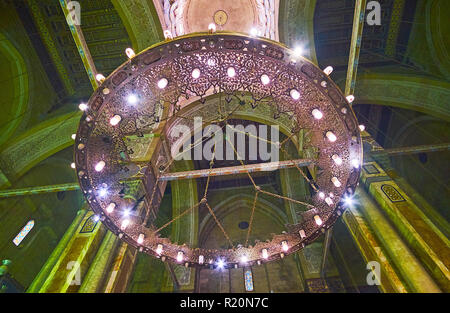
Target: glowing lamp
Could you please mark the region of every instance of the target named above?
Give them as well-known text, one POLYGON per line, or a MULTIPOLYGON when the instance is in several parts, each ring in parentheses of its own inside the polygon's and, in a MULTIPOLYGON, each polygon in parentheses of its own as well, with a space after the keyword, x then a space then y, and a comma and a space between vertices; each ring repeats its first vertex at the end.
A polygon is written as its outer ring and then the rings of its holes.
POLYGON ((341 188, 341 183, 338 179, 337 177, 332 177, 331 180, 335 186, 339 188, 340 186, 341 188))
POLYGON ((337 139, 336 135, 333 132, 329 131, 326 134, 326 136, 330 142, 335 142, 337 139))
POLYGON ((121 228, 122 230, 126 229, 129 224, 130 224, 130 220, 128 219, 124 219, 121 224, 121 228))
POLYGON ((313 117, 318 120, 322 119, 323 115, 323 114, 320 110, 316 109, 315 108, 312 112, 313 117))
POLYGON ((263 85, 266 85, 270 83, 270 79, 266 74, 262 74, 260 78, 263 85))
POLYGON ((102 171, 105 166, 105 162, 103 161, 99 161, 95 166, 95 170, 98 172, 102 171))
POLYGON ((103 76, 105 75, 99 74, 96 75, 96 80, 101 83, 102 83, 104 82, 106 78, 103 76))
POLYGON ((115 115, 110 119, 110 124, 113 126, 119 125, 118 124, 121 120, 121 116, 119 115, 115 115))
POLYGON ((114 210, 116 206, 115 203, 111 203, 107 206, 106 210, 108 213, 112 213, 114 210))
POLYGON ((322 221, 322 220, 319 215, 315 215, 314 218, 315 221, 318 226, 321 226, 323 222, 322 221))
POLYGON ((128 47, 125 51, 126 54, 129 59, 132 59, 136 55, 133 49, 129 48, 128 47))
POLYGON ((342 160, 338 155, 334 154, 332 157, 332 158, 336 165, 342 165, 343 161, 342 160))
POLYGON ((298 100, 300 98, 300 94, 299 91, 295 90, 297 89, 292 89, 290 92, 291 97, 295 100, 298 100))
POLYGON ((165 78, 161 78, 158 82, 157 84, 160 89, 164 89, 168 84, 168 80, 165 78))
POLYGON ((211 23, 208 25, 208 29, 210 33, 214 33, 216 31, 216 27, 215 23, 211 23))
POLYGON ((194 79, 196 79, 200 77, 200 70, 197 68, 195 68, 192 72, 191 74, 194 79))
POLYGON ((177 254, 176 260, 178 261, 176 262, 180 262, 179 263, 183 261, 184 255, 185 254, 181 251, 180 250, 177 254))
POLYGON ((324 69, 324 73, 328 76, 332 73, 334 69, 333 68, 332 66, 329 66, 324 69))
POLYGON ((80 103, 79 106, 78 106, 81 111, 86 111, 88 108, 87 104, 83 103, 80 103))
POLYGON ((228 77, 232 78, 233 77, 236 75, 236 71, 235 70, 233 67, 229 67, 227 70, 227 73, 228 77))

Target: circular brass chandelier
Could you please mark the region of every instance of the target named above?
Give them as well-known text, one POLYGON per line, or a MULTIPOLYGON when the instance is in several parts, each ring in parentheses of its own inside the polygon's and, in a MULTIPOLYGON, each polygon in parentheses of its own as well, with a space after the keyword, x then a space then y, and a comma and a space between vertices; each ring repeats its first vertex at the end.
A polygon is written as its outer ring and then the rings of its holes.
MULTIPOLYGON (((161 259, 183 265, 227 268, 249 266, 279 259, 300 249, 312 242, 334 223, 345 209, 344 198, 353 194, 358 182, 362 157, 362 144, 357 120, 347 99, 329 77, 329 70, 322 71, 313 64, 277 42, 235 33, 219 32, 215 33, 197 33, 168 40, 151 47, 137 55, 129 54, 130 59, 104 80, 84 107, 75 141, 75 163, 80 186, 90 206, 107 228, 140 251, 161 259), (266 241, 256 241, 254 245, 234 245, 230 240, 230 249, 205 249, 176 244, 160 236, 161 227, 157 228, 154 223, 167 182, 160 178, 170 170, 173 160, 171 152, 176 140, 169 131, 182 120, 179 113, 190 104, 191 116, 196 112, 195 103, 202 104, 209 95, 221 93, 227 97, 249 94, 254 104, 268 99, 276 116, 286 116, 292 121, 291 134, 303 129, 312 129, 311 143, 318 149, 314 165, 318 172, 315 180, 296 167, 313 188, 311 203, 303 203, 307 208, 298 224, 286 225, 286 230, 266 241), (125 139, 126 135, 139 137, 156 132, 162 135, 153 138, 150 161, 140 164, 131 160, 133 150, 125 139), (144 191, 142 198, 123 197, 124 183, 134 178, 139 180, 144 191)), ((206 195, 195 205, 173 218, 171 222, 201 206, 206 206, 220 228, 224 231, 207 200, 206 195)), ((254 184, 256 194, 267 192, 254 184)))

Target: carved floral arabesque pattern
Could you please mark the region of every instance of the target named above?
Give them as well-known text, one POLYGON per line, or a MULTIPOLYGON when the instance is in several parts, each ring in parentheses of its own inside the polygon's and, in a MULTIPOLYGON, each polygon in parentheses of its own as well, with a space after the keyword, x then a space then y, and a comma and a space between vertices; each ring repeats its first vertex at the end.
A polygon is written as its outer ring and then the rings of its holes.
POLYGON ((7 177, 15 178, 25 169, 35 164, 37 160, 41 160, 50 153, 61 147, 66 146, 71 142, 70 134, 74 133, 79 122, 79 114, 72 114, 64 119, 49 126, 41 129, 27 136, 15 144, 8 147, 0 153, 0 166, 7 177))
MULTIPOLYGON (((76 138, 76 164, 81 187, 92 209, 101 216, 103 223, 128 243, 151 255, 159 257, 155 251, 157 244, 164 244, 164 258, 175 262, 178 251, 184 251, 186 265, 198 265, 198 254, 214 259, 223 254, 230 263, 239 265, 239 257, 245 253, 251 264, 261 261, 260 251, 264 248, 268 249, 272 259, 281 258, 281 240, 288 240, 290 254, 316 239, 326 229, 330 227, 342 212, 341 196, 345 192, 353 193, 361 170, 350 167, 350 160, 355 157, 361 158, 361 141, 358 124, 350 107, 342 94, 323 72, 304 59, 293 61, 293 53, 275 43, 239 35, 217 34, 212 35, 198 35, 166 42, 137 56, 115 71, 92 96, 89 102, 89 109, 82 118, 76 138), (198 100, 200 104, 192 107, 191 116, 198 114, 211 119, 218 113, 202 105, 208 96, 219 91, 224 92, 224 98, 241 97, 250 93, 253 104, 266 102, 272 105, 261 105, 260 112, 268 120, 276 118, 286 122, 285 126, 294 133, 300 129, 309 129, 311 144, 319 149, 316 166, 319 170, 315 183, 319 189, 334 194, 333 205, 329 206, 317 196, 313 197, 312 202, 315 208, 305 212, 301 223, 287 226, 286 234, 274 235, 271 242, 259 242, 252 246, 226 250, 202 249, 191 249, 188 245, 179 246, 153 232, 154 227, 147 228, 147 221, 140 212, 134 212, 133 225, 124 231, 120 229, 122 218, 120 209, 110 214, 105 213, 106 206, 113 201, 118 209, 131 204, 119 196, 122 187, 120 181, 127 178, 127 164, 133 151, 123 140, 124 135, 142 135, 150 132, 158 126, 159 121, 169 118, 164 132, 166 140, 162 141, 151 162, 158 164, 156 168, 168 161, 168 152, 176 139, 170 137, 170 129, 182 120, 176 116, 181 104, 185 107, 198 100), (105 184, 109 187, 110 193, 107 198, 99 198, 96 190, 105 184), (126 101, 130 92, 139 96, 139 105, 133 106, 126 101), (339 139, 331 144, 326 140, 324 134, 331 129, 339 139), (339 153, 345 165, 336 167, 330 156, 339 153), (312 117, 311 112, 316 107, 325 115, 319 122, 312 117), (111 126, 108 119, 118 113, 122 118, 119 125, 111 126), (106 161, 105 169, 99 173, 93 169, 98 160, 106 161), (289 95, 292 88, 301 91, 301 98, 296 101, 289 95), (340 177, 342 187, 336 187, 330 182, 333 176, 340 177), (158 81, 163 78, 167 79, 168 85, 162 90, 157 87, 158 81), (266 86, 261 83, 262 74, 270 76, 271 83, 266 86), (236 76, 229 78, 226 74, 230 65, 236 70, 236 76), (322 217, 323 225, 316 225, 313 218, 317 213, 322 217), (200 69, 200 78, 193 78, 191 74, 194 68, 200 69), (137 245, 137 238, 141 233, 145 234, 144 242, 137 245), (167 106, 166 115, 162 115, 160 107, 161 103, 167 106), (306 233, 306 238, 301 238, 298 232, 302 228, 306 233)), ((149 186, 153 186, 156 178, 150 170, 145 178, 147 189, 146 203, 150 203, 149 186)), ((189 119, 184 119, 188 126, 193 124, 189 119)), ((144 213, 155 208, 147 207, 144 213)))
POLYGON ((146 48, 154 44, 159 41, 160 34, 158 34, 157 27, 155 23, 159 23, 159 21, 154 21, 152 13, 148 3, 149 0, 117 0, 117 4, 119 5, 126 16, 127 20, 131 27, 134 35, 136 38, 138 47, 137 48, 139 52, 146 48))

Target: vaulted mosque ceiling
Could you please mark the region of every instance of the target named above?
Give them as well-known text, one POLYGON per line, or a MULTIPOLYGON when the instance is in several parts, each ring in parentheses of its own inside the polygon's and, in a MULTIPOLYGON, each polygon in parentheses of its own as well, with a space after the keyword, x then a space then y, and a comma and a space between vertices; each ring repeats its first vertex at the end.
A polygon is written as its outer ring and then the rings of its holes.
MULTIPOLYGON (((176 36, 207 30, 210 23, 215 23, 218 30, 222 30, 248 33, 253 30, 258 35, 280 41, 290 47, 302 47, 304 56, 321 66, 334 65, 337 83, 342 87, 345 82, 349 45, 352 29, 353 1, 335 0, 239 0, 230 1, 210 0, 80 0, 81 9, 81 29, 97 71, 106 76, 127 59, 124 53, 125 48, 130 47, 139 52, 164 39, 164 31, 176 36)), ((41 60, 40 78, 33 74, 26 80, 14 82, 16 96, 12 95, 10 121, 0 139, 4 144, 0 148, 0 186, 7 186, 30 168, 53 153, 73 144, 70 134, 74 132, 80 115, 75 111, 78 101, 87 101, 93 90, 80 57, 80 52, 74 41, 59 2, 51 0, 25 0, 1 3, 11 10, 11 3, 18 18, 13 22, 3 18, 1 34, 9 40, 2 44, 0 51, 8 51, 14 55, 15 51, 4 46, 9 43, 25 56, 25 63, 10 64, 9 72, 20 71, 24 73, 30 70, 29 60, 41 60), (35 50, 22 52, 20 48, 23 43, 16 42, 12 35, 12 29, 25 35, 26 44, 35 50), (49 93, 36 95, 35 89, 44 82, 49 93), (32 144, 39 148, 27 153, 22 152, 32 144), (37 144, 49 136, 53 138, 44 145, 37 144), (34 118, 27 118, 32 110, 34 118)), ((450 120, 450 111, 444 100, 450 98, 449 80, 442 79, 442 74, 449 70, 444 56, 450 48, 430 15, 443 18, 443 0, 424 1, 420 0, 402 1, 386 0, 381 2, 383 25, 364 28, 356 102, 383 104, 420 111, 446 120, 450 120), (421 64, 420 54, 410 49, 418 40, 408 43, 408 38, 418 38, 421 34, 415 23, 410 22, 416 19, 426 24, 424 34, 429 43, 427 55, 439 61, 440 67, 435 68, 421 64), (397 75, 407 71, 409 80, 399 80, 397 75)))

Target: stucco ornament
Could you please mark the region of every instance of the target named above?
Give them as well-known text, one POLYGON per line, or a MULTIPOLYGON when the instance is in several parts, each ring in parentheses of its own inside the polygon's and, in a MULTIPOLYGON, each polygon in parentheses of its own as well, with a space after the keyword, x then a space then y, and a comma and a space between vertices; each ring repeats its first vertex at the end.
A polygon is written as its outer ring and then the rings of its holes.
MULTIPOLYGON (((163 28, 170 31, 173 37, 180 36, 187 33, 186 26, 187 22, 186 17, 186 10, 190 4, 190 0, 163 0, 162 6, 164 19, 163 24, 163 28)), ((276 41, 276 29, 277 31, 275 15, 275 0, 252 0, 255 9, 256 19, 256 25, 253 26, 257 31, 257 35, 271 39, 276 41)), ((250 30, 240 30, 248 32, 250 30)))
POLYGON ((275 26, 275 0, 255 0, 256 4, 256 7, 258 11, 258 26, 261 31, 261 36, 274 40, 276 39, 275 34, 276 27, 275 26))
POLYGON ((184 12, 188 0, 164 0, 164 8, 163 6, 164 14, 164 21, 166 25, 167 29, 171 30, 172 36, 179 36, 185 34, 184 26, 185 18, 184 12))

